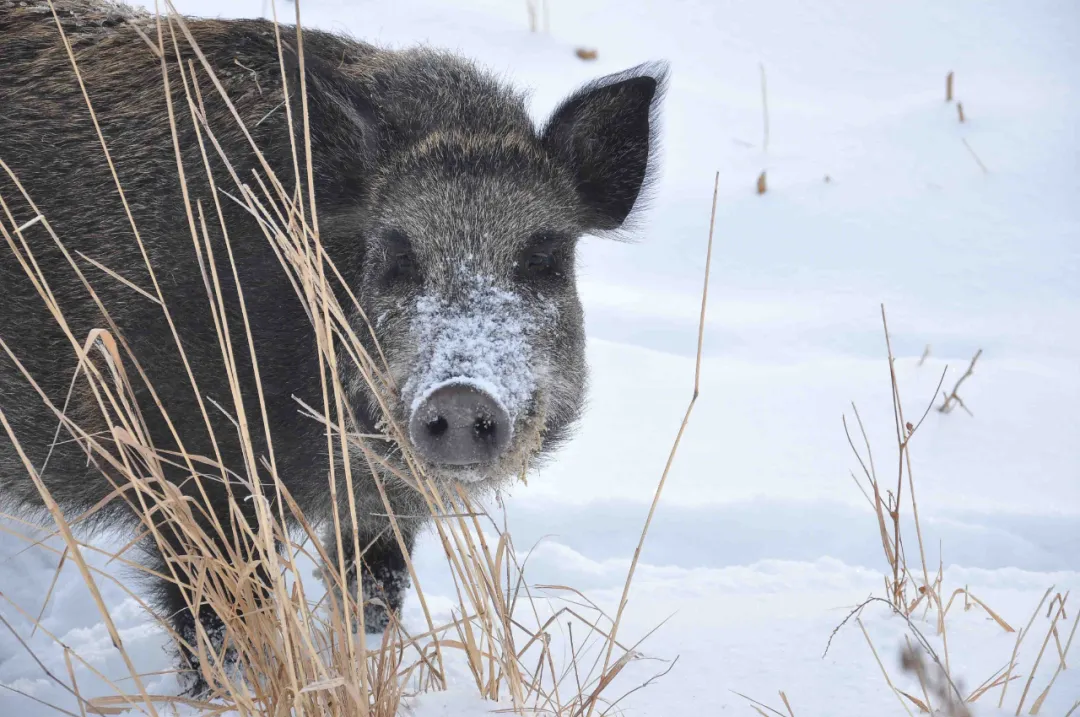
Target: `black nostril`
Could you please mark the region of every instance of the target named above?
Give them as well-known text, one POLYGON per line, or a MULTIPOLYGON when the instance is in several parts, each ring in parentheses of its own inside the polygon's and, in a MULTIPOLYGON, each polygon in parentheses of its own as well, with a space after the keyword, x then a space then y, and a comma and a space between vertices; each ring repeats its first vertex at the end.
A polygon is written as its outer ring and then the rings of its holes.
POLYGON ((427 422, 426 428, 430 436, 437 438, 445 434, 449 427, 447 420, 443 416, 439 416, 434 419, 427 422))
POLYGON ((480 417, 475 420, 473 427, 478 438, 488 441, 494 440, 497 429, 497 423, 488 417, 480 417))

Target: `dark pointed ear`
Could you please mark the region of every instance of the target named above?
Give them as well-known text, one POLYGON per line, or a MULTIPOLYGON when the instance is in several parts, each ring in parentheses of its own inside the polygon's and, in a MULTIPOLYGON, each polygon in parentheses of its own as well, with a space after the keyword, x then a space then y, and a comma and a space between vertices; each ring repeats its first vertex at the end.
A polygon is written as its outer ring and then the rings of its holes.
POLYGON ((652 63, 602 78, 582 88, 559 106, 541 133, 541 139, 549 151, 571 171, 576 180, 578 192, 586 208, 590 230, 612 230, 621 227, 637 202, 650 173, 657 138, 659 104, 665 88, 667 69, 665 64, 652 63))

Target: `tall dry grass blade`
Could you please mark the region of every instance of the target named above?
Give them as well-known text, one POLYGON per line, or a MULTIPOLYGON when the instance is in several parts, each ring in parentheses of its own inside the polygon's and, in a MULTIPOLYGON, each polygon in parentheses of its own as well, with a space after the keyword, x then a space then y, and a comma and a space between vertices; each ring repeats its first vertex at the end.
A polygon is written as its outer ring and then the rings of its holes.
POLYGON ((1037 715, 1041 709, 1044 702, 1051 690, 1062 670, 1061 666, 1059 665, 1046 687, 1038 696, 1033 703, 1029 713, 1031 715, 1037 715))
MULTIPOLYGON (((610 665, 614 647, 614 640, 628 601, 629 591, 641 552, 681 440, 700 392, 700 376, 710 273, 719 183, 719 171, 715 177, 702 295, 701 308, 699 321, 693 392, 660 479, 635 551, 624 587, 611 632, 612 638, 607 647, 602 674, 606 674, 610 665)), ((593 709, 591 705, 586 717, 591 717, 593 709)))
POLYGON ((65 645, 64 654, 65 666, 71 681, 71 687, 76 697, 80 712, 81 717, 86 717, 85 704, 85 700, 80 694, 73 664, 71 658, 71 650, 65 645))
MULTIPOLYGON (((884 303, 881 307, 882 322, 886 340, 895 414, 895 423, 897 439, 901 454, 896 495, 897 511, 900 505, 905 463, 906 464, 909 490, 924 580, 925 589, 930 590, 930 585, 917 502, 914 491, 914 485, 909 446, 910 436, 906 437, 904 433, 907 423, 904 419, 902 404, 895 368, 895 360, 891 345, 891 338, 889 334, 884 303)), ((894 543, 899 553, 899 520, 897 516, 894 543)), ((898 581, 899 576, 894 573, 894 580, 898 581)), ((948 660, 946 651, 946 666, 948 660)))
POLYGON ((0 682, 0 687, 13 693, 19 695, 51 709, 60 714, 69 715, 72 717, 80 717, 75 713, 71 712, 41 699, 21 690, 0 682))
POLYGON ((989 677, 969 694, 965 701, 969 703, 973 703, 979 699, 983 694, 999 684, 1004 678, 1004 673, 1008 666, 1008 662, 989 677))
POLYGON ((914 717, 907 705, 901 697, 900 692, 894 685, 878 654, 868 633, 860 618, 856 617, 856 622, 859 626, 863 634, 866 641, 869 646, 878 665, 889 687, 897 696, 899 702, 909 717, 914 717))
POLYGON ((998 708, 1002 709, 1008 686, 1011 681, 1011 674, 1016 664, 1016 660, 1019 649, 1022 642, 1031 629, 1033 623, 1046 600, 1051 595, 1054 585, 1047 589, 1024 629, 1018 633, 1006 673, 999 699, 998 708))
POLYGON ((1062 604, 1054 615, 1049 628, 1035 660, 1017 706, 1015 714, 1018 716, 1022 710, 1029 690, 1034 680, 1037 670, 1050 639, 1055 631, 1057 623, 1064 611, 1064 605, 1062 604))
POLYGON ((68 549, 66 546, 60 557, 57 567, 54 572, 41 607, 34 625, 31 631, 30 637, 33 638, 36 632, 37 625, 42 619, 50 601, 58 579, 62 570, 68 554, 68 549))
POLYGON ((786 717, 782 713, 775 709, 748 696, 733 690, 731 690, 732 693, 750 702, 752 707, 761 714, 768 716, 764 710, 765 710, 779 717, 786 717))
POLYGON ((789 717, 795 717, 793 710, 787 697, 784 691, 780 690, 779 694, 788 712, 789 717))

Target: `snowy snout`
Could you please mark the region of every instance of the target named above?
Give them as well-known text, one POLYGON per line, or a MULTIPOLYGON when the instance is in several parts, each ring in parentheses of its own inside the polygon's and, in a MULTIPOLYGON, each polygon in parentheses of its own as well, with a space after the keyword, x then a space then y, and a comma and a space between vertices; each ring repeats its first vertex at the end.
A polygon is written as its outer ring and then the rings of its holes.
POLYGON ((468 466, 492 463, 505 453, 511 442, 513 423, 508 413, 499 400, 479 386, 467 381, 451 381, 438 386, 429 392, 416 404, 409 421, 410 438, 416 451, 425 459, 436 465, 453 466, 468 466))

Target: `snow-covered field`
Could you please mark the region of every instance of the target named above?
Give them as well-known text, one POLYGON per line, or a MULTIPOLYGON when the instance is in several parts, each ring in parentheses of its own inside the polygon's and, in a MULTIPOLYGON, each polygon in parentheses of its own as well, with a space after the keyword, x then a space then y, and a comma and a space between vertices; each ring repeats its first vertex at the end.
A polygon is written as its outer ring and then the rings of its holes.
MULTIPOLYGON (((911 446, 924 536, 933 570, 944 563, 946 590, 967 587, 1016 629, 1024 627, 1047 589, 1080 591, 1080 88, 1080 6, 1071 0, 868 3, 784 0, 549 0, 550 33, 529 33, 524 0, 303 0, 305 24, 347 30, 365 40, 401 45, 422 41, 457 49, 529 88, 538 120, 581 81, 652 59, 669 59, 673 76, 664 109, 662 178, 636 244, 584 240, 580 283, 586 306, 593 380, 589 412, 575 443, 506 502, 518 549, 540 541, 529 562, 530 582, 573 585, 613 612, 647 511, 692 388, 697 323, 714 173, 721 175, 700 397, 642 556, 620 636, 633 643, 671 616, 639 649, 649 658, 628 665, 611 693, 622 694, 677 662, 668 674, 619 704, 629 716, 756 714, 738 691, 785 711, 777 692, 784 689, 795 715, 903 715, 857 625, 844 627, 822 660, 829 634, 855 604, 882 590, 884 565, 874 517, 849 476, 859 466, 844 438, 841 416, 857 403, 883 472, 895 472, 895 442, 880 304, 886 305, 906 414, 921 415, 947 363, 950 389, 978 348, 984 352, 960 393, 973 414, 931 412, 911 446), (761 67, 767 78, 769 146, 763 147, 761 67), (943 98, 949 70, 967 121, 943 98), (597 48, 598 60, 585 63, 573 54, 579 45, 597 48), (769 192, 759 197, 754 182, 766 169, 769 192)), ((109 677, 126 674, 76 570, 67 564, 41 624, 109 677)), ((969 692, 1009 661, 1015 639, 979 610, 956 607, 949 614, 949 657, 969 692)), ((58 557, 0 535, 0 592, 36 617, 58 557)), ((117 586, 103 588, 129 653, 146 673, 168 668, 162 636, 117 586)), ((0 629, 0 686, 77 711, 7 630, 0 629)), ((898 667, 906 626, 883 610, 868 608, 863 621, 890 676, 921 697, 898 667)), ((974 704, 976 715, 1013 714, 1049 624, 1042 607, 1001 712, 996 689, 974 704)), ((5 603, 0 612, 55 675, 66 677, 63 650, 5 603)), ((430 602, 449 608, 452 588, 433 539, 419 545, 418 564, 430 602)), ((1079 646, 1037 714, 1063 717, 1080 699, 1079 646)), ((484 714, 495 707, 472 702, 464 678, 455 694, 426 696, 414 707, 422 715, 484 714)), ((262 0, 182 0, 179 10, 204 15, 251 16, 265 12, 262 0)), ((1052 638, 1024 703, 1026 714, 1060 663, 1052 638)), ((0 688, 0 715, 51 714, 28 697, 0 688)), ((1059 634, 1063 647, 1080 609, 1071 600, 1059 634)), ((152 693, 176 689, 172 676, 149 683, 152 693)), ((92 695, 95 677, 80 669, 79 688, 92 695)), ((932 622, 920 625, 940 651, 932 622)), ((420 620, 414 599, 405 617, 420 620)))

